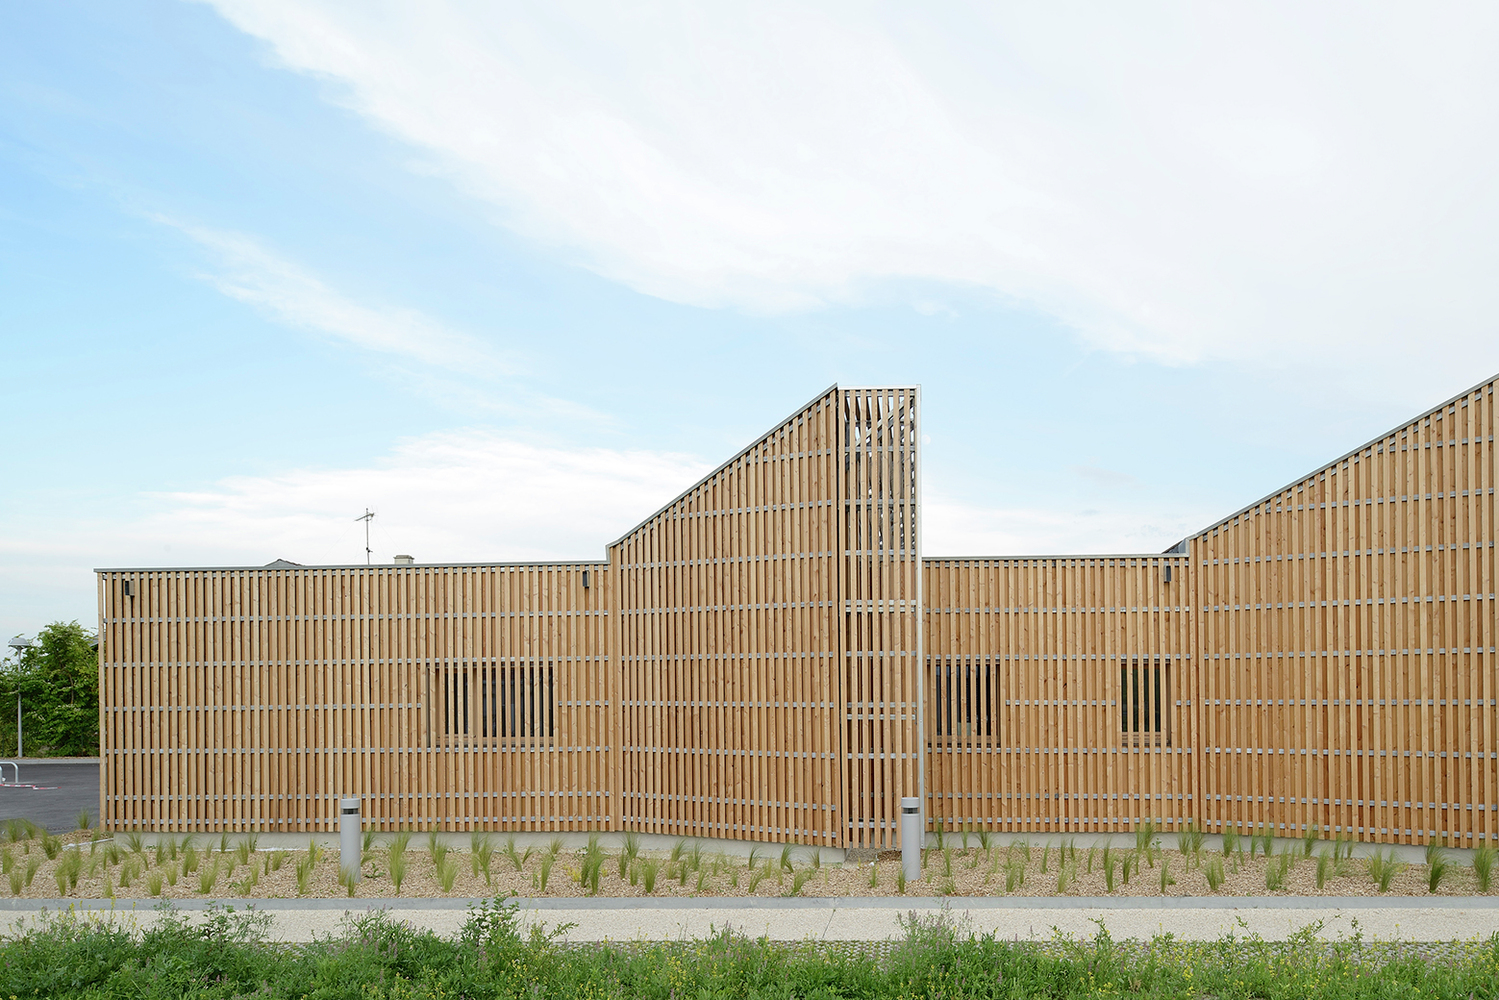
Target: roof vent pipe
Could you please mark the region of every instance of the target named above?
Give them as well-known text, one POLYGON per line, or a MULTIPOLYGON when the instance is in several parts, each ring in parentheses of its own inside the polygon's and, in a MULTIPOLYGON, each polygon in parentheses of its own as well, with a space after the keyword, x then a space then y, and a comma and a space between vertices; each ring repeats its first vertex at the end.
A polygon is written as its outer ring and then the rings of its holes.
POLYGON ((393 561, 395 565, 414 565, 414 559, 411 555, 405 554, 399 554, 394 556, 393 561))

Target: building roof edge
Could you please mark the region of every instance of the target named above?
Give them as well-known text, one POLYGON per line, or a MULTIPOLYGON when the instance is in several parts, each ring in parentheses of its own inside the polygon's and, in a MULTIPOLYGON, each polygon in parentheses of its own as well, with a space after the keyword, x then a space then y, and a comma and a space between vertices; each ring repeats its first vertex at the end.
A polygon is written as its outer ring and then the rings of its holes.
POLYGON ((1403 428, 1423 420, 1465 398, 1499 381, 1498 373, 1473 385, 1467 389, 1399 423, 1332 460, 1325 463, 1273 490, 1230 514, 1211 523, 1202 529, 1187 535, 1172 548, 1183 546, 1186 542, 1205 535, 1282 493, 1296 484, 1309 479, 1347 460, 1398 432, 1403 428))

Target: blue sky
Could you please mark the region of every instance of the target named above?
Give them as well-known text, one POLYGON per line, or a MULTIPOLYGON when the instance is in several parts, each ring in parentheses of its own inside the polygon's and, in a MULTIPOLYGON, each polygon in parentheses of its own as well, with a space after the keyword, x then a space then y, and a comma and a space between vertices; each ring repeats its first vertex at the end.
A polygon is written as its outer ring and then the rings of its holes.
POLYGON ((981 10, 953 5, 747 5, 742 8, 335 4, 306 0, 227 0, 203 4, 10 3, 0 8, 0 633, 29 633, 52 619, 94 620, 93 566, 355 562, 364 556, 358 513, 373 507, 375 559, 406 551, 425 561, 600 557, 604 545, 827 384, 922 383, 926 548, 929 554, 1154 551, 1498 370, 1495 20, 1491 8, 1139 7, 1122 20, 1110 5, 981 10))

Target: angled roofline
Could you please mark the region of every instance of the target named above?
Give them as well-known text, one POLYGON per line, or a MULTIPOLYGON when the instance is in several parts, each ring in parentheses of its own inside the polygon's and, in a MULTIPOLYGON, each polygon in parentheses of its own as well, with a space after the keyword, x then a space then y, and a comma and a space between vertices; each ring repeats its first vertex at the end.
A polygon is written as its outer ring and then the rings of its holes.
POLYGON ((1065 554, 1059 553, 1012 555, 981 555, 977 556, 959 555, 935 556, 921 556, 921 562, 982 561, 989 562, 1027 560, 1069 560, 1092 559, 1144 559, 1179 558, 1185 557, 1185 553, 1168 552, 1094 553, 1075 553, 1065 554))
POLYGON ((516 561, 482 561, 398 564, 392 563, 370 564, 302 564, 294 566, 252 565, 103 567, 92 570, 97 574, 110 573, 203 572, 232 572, 248 571, 289 572, 316 570, 394 569, 399 570, 472 568, 494 569, 499 568, 556 567, 583 567, 608 566, 608 560, 583 559, 577 560, 516 561))
POLYGON ((765 442, 771 435, 797 415, 808 409, 815 403, 841 387, 835 382, 798 407, 750 444, 735 453, 731 457, 703 476, 664 505, 658 508, 615 540, 606 544, 605 552, 618 545, 694 491, 752 450, 765 442))
POLYGON ((1436 405, 1400 422, 1385 432, 1370 439, 1330 461, 1270 492, 1200 530, 1186 536, 1166 552, 1183 549, 1188 541, 1201 537, 1281 494, 1292 487, 1350 459, 1376 444, 1385 440, 1405 427, 1423 420, 1488 386, 1499 382, 1499 372, 1436 405))

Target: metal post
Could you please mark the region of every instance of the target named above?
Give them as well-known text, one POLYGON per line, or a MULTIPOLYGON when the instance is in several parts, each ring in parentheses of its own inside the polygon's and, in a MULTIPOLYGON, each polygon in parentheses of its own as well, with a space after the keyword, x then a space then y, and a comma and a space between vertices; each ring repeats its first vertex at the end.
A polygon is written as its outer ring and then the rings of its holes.
POLYGON ((916 797, 901 797, 901 821, 900 832, 902 867, 905 878, 908 882, 918 880, 921 876, 921 863, 922 835, 920 809, 920 799, 916 797))
POLYGON ((357 882, 361 877, 362 831, 360 808, 361 800, 357 797, 341 798, 340 832, 341 840, 340 866, 343 873, 357 882))
POLYGON ((10 640, 8 644, 14 651, 17 657, 16 665, 17 669, 16 675, 18 688, 17 695, 17 758, 23 757, 22 728, 22 698, 20 688, 21 670, 26 650, 33 647, 34 643, 23 635, 17 635, 10 640))

